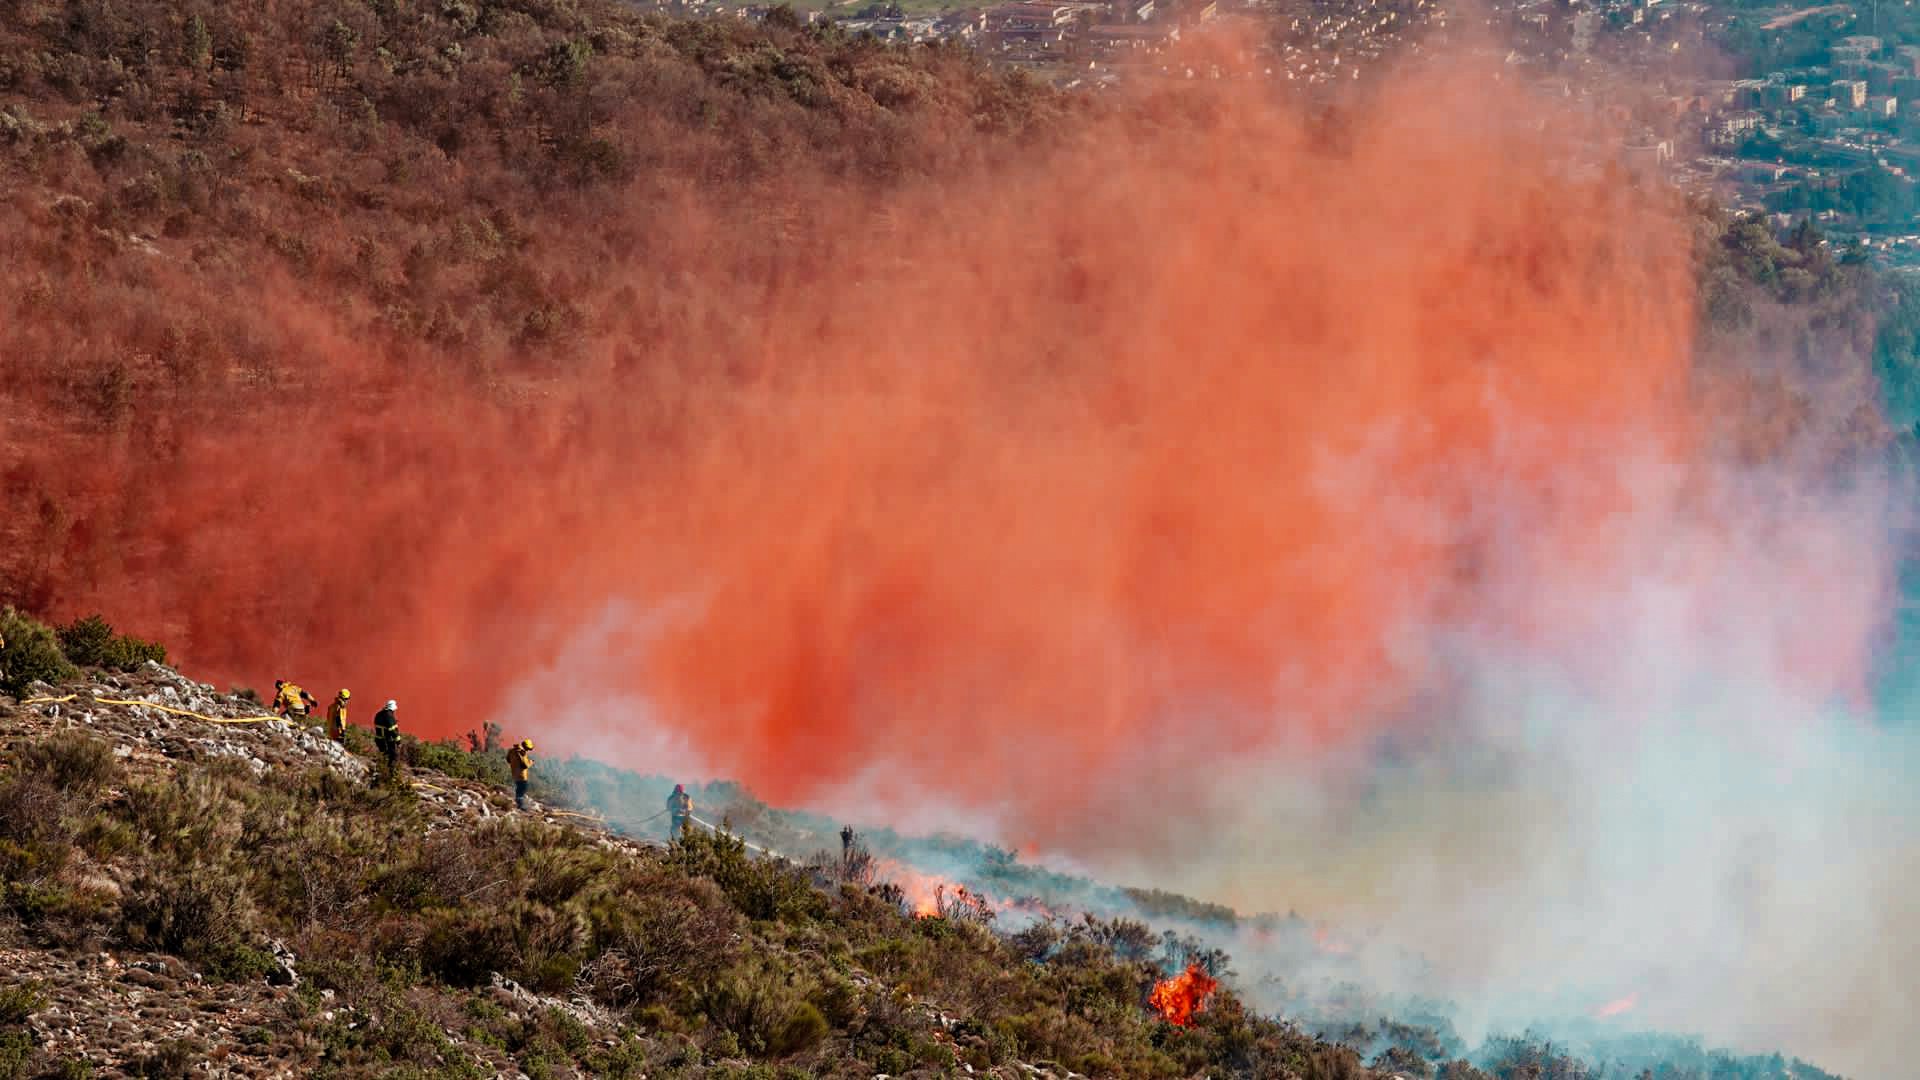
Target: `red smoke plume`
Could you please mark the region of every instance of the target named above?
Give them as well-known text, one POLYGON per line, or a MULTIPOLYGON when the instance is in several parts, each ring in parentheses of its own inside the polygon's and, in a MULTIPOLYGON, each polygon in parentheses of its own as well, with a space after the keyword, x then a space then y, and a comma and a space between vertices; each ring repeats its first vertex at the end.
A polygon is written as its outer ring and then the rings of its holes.
POLYGON ((1217 980, 1210 976, 1202 966, 1195 962, 1179 975, 1156 983, 1149 997, 1149 1005, 1171 1024, 1182 1027, 1189 1026, 1195 1014, 1204 1011, 1207 1001, 1218 986, 1217 980))
MULTIPOLYGON (((870 192, 809 185, 688 196, 665 211, 579 195, 527 210, 528 256, 587 313, 575 357, 555 370, 447 371, 379 335, 320 285, 245 271, 215 281, 259 355, 211 357, 203 391, 140 399, 113 433, 78 432, 67 399, 9 380, 6 583, 54 615, 103 609, 126 628, 165 639, 193 672, 259 686, 278 676, 402 702, 402 722, 420 735, 449 735, 497 717, 513 736, 547 727, 570 701, 542 700, 539 714, 495 716, 509 690, 563 662, 560 684, 618 702, 591 718, 608 735, 643 720, 683 733, 717 767, 775 801, 803 800, 863 774, 1011 818, 1046 848, 1148 844, 1171 833, 1160 799, 1224 756, 1363 736, 1428 685, 1420 628, 1466 611, 1515 639, 1602 630, 1480 589, 1492 561, 1508 581, 1603 572, 1636 505, 1619 468, 1628 456, 1683 469, 1670 498, 1683 505, 1701 423, 1687 396, 1691 304, 1688 238, 1669 206, 1608 171, 1572 163, 1542 108, 1477 77, 1431 71, 1380 91, 1330 138, 1290 109, 1229 84, 1109 109, 1029 159, 870 192)), ((0 339, 11 357, 39 356, 65 333, 112 337, 110 294, 58 327, 18 320, 0 339)), ((1855 637, 1808 621, 1799 656, 1836 683, 1856 676, 1855 637)), ((175 272, 156 259, 143 285, 205 307, 213 269, 175 272)))

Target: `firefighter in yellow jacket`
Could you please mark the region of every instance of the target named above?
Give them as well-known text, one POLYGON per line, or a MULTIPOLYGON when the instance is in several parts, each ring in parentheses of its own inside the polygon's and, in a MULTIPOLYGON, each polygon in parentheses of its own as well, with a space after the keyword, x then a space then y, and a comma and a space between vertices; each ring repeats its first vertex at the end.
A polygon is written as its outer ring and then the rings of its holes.
POLYGON ((276 679, 275 692, 274 711, 287 720, 296 723, 301 723, 318 704, 312 695, 296 684, 276 679))
POLYGON ((348 723, 348 703, 351 695, 349 689, 342 688, 329 706, 327 712, 327 733, 329 738, 336 742, 344 742, 344 732, 348 723))
POLYGON ((525 798, 529 783, 529 774, 534 761, 532 754, 534 744, 531 739, 525 739, 510 748, 507 753, 507 760, 515 785, 515 794, 516 808, 525 810, 525 798))

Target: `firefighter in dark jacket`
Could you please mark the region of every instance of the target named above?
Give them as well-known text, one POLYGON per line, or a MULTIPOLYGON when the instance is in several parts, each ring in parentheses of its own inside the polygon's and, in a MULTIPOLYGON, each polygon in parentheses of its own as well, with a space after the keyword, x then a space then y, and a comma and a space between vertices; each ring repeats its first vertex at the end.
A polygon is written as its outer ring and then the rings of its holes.
POLYGON ((397 722, 397 702, 389 699, 374 718, 374 743, 385 759, 389 778, 395 776, 397 771, 397 757, 399 742, 399 732, 397 722))
POLYGON ((668 796, 667 806, 670 816, 670 837, 676 841, 682 836, 693 814, 693 800, 681 784, 676 784, 672 793, 668 796))

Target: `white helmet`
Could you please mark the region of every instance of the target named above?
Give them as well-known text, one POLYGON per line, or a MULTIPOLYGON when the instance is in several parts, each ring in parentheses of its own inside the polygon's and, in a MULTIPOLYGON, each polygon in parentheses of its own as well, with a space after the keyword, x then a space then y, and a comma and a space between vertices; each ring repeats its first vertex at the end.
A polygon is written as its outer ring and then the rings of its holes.
POLYGON ((393 700, 388 700, 385 704, 385 709, 389 711, 397 710, 397 702, 393 700))

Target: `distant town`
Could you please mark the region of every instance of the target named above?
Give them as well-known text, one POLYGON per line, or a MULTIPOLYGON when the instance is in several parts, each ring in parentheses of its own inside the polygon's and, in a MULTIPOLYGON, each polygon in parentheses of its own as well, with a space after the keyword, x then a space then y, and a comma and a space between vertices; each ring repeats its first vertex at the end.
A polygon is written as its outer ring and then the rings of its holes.
MULTIPOLYGON (((1173 46, 1223 20, 1258 20, 1267 57, 1260 73, 1310 91, 1360 83, 1402 50, 1417 53, 1454 37, 1498 43, 1497 64, 1516 81, 1600 114, 1626 132, 1625 163, 1740 211, 1766 214, 1781 229, 1810 218, 1835 245, 1863 248, 1887 266, 1920 271, 1920 229, 1912 181, 1920 172, 1920 13, 1913 0, 1758 7, 1692 0, 1493 0, 1468 16, 1450 0, 1020 0, 985 6, 924 0, 815 0, 827 6, 791 7, 795 18, 894 43, 965 43, 996 66, 1019 69, 1066 88, 1097 89, 1146 75, 1188 77, 1173 46)), ((714 0, 653 0, 652 7, 677 14, 762 17, 773 8, 714 0)))

